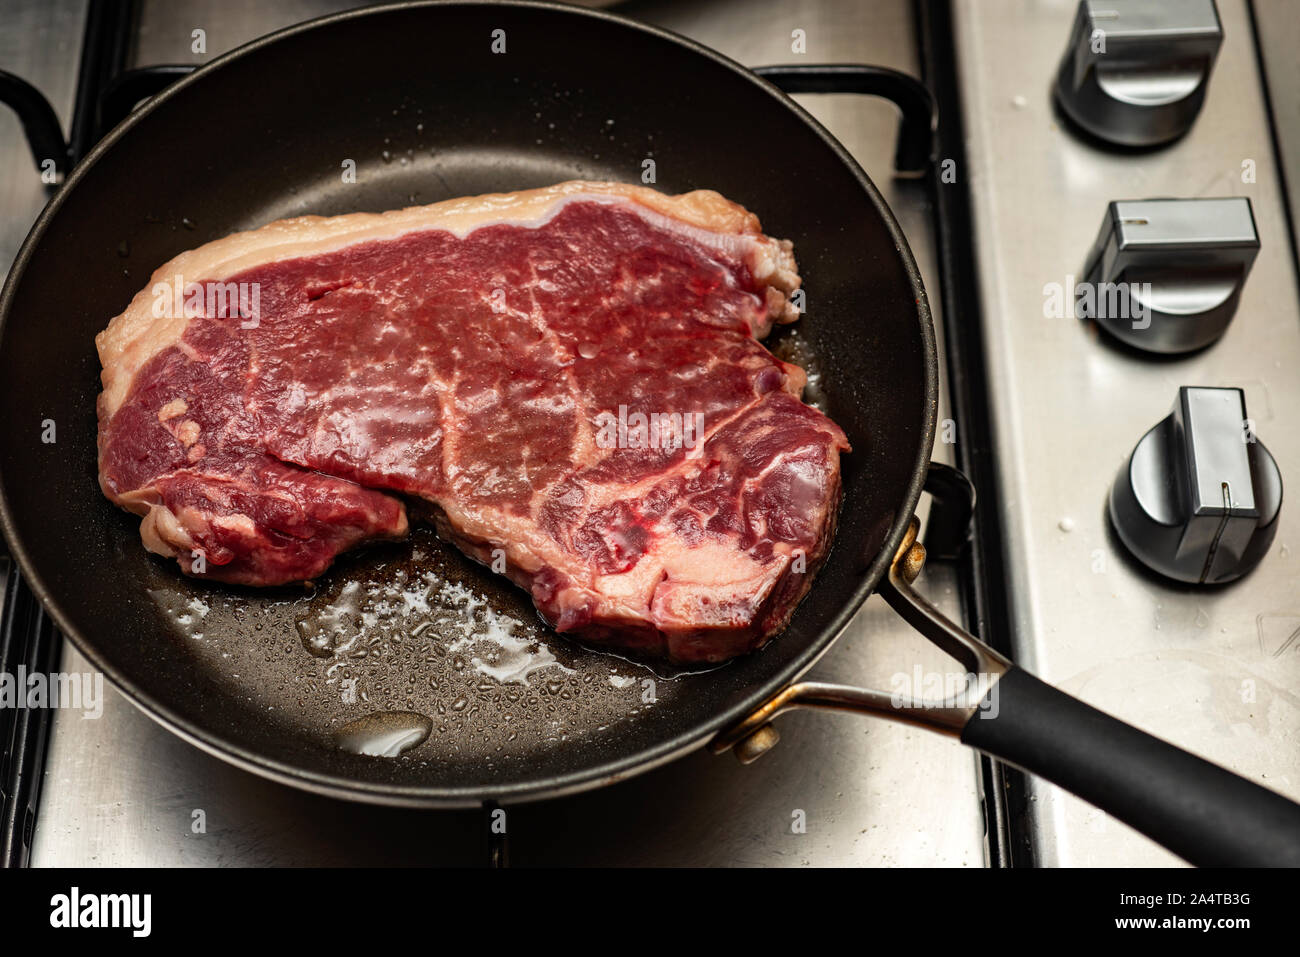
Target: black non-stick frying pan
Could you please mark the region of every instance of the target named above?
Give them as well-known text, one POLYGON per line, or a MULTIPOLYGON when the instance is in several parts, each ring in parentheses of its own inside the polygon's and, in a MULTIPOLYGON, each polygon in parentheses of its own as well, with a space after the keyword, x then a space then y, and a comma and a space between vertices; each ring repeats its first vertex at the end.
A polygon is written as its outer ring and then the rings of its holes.
POLYGON ((549 797, 614 782, 709 742, 753 757, 771 741, 770 717, 796 704, 870 711, 935 728, 1060 783, 1199 863, 1300 863, 1300 807, 1051 690, 944 620, 909 588, 924 558, 913 520, 933 440, 938 376, 926 295, 902 233, 870 179, 817 123, 774 87, 705 47, 616 16, 546 4, 429 4, 376 8, 329 17, 253 42, 177 83, 113 131, 68 178, 23 245, 0 299, 0 513, 10 549, 63 632, 142 709, 187 739, 241 766, 305 788, 363 800, 434 807, 549 797), (524 596, 428 535, 350 556, 311 588, 253 592, 190 582, 142 549, 135 518, 118 511, 99 494, 95 473, 97 371, 93 337, 165 261, 188 247, 288 215, 376 210, 579 178, 640 181, 649 158, 664 192, 712 187, 760 214, 767 233, 793 239, 809 298, 806 317, 771 346, 813 372, 812 398, 844 428, 855 450, 844 459, 844 501, 835 549, 788 629, 764 650, 707 673, 672 676, 573 645, 538 624, 524 596), (912 623, 986 683, 936 708, 855 689, 796 684, 876 587, 912 623), (336 629, 337 653, 313 644, 323 629, 336 629), (406 749, 394 758, 355 752, 406 749))

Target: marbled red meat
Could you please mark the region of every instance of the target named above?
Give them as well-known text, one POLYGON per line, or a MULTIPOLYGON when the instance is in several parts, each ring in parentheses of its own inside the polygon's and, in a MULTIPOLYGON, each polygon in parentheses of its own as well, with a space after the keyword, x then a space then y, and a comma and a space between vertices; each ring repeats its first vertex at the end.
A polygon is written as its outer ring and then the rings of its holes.
POLYGON ((787 295, 799 284, 789 245, 761 235, 756 218, 713 193, 669 197, 634 187, 580 183, 383 214, 286 221, 209 244, 173 260, 99 338, 105 388, 100 400, 100 480, 108 498, 141 515, 144 544, 197 576, 254 586, 318 577, 340 552, 363 542, 406 535, 408 507, 466 552, 528 589, 540 613, 561 632, 681 661, 719 661, 754 647, 784 625, 830 545, 839 497, 839 453, 848 447, 840 428, 801 400, 804 372, 773 357, 757 340, 776 322, 796 317, 787 295), (174 276, 176 290, 219 282, 257 291, 255 310, 197 305, 181 316, 157 305, 174 276))

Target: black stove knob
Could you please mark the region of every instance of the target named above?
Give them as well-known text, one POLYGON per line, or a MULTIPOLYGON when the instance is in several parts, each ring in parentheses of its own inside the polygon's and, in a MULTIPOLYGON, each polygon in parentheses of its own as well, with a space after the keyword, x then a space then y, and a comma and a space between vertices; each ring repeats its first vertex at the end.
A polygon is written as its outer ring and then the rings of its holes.
POLYGON ((1282 496, 1282 481, 1275 459, 1255 437, 1247 417, 1243 393, 1237 388, 1181 387, 1173 411, 1142 438, 1119 473, 1109 496, 1109 516, 1124 545, 1143 563, 1160 574, 1183 582, 1210 584, 1229 582, 1245 574, 1264 557, 1276 534, 1282 496))
POLYGON ((1242 197, 1202 199, 1165 199, 1111 202, 1084 268, 1084 282, 1076 287, 1076 315, 1093 320, 1117 338, 1140 350, 1164 354, 1184 353, 1204 347, 1222 335, 1236 311, 1242 288, 1260 247, 1249 199, 1242 197))
POLYGON ((1224 36, 1213 0, 1084 0, 1079 5, 1069 44, 1056 76, 1055 95, 1064 113, 1085 131, 1105 141, 1126 147, 1150 147, 1171 141, 1189 129, 1202 106, 1210 73, 1224 36))

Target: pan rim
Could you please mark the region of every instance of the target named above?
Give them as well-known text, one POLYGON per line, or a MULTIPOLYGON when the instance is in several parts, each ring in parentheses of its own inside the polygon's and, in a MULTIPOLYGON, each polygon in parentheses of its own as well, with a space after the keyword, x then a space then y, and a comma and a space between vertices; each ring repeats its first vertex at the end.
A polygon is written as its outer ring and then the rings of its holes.
POLYGON ((473 808, 488 799, 516 803, 572 794, 624 780, 664 764, 694 750, 807 672, 830 648, 876 586, 903 537, 918 502, 933 447, 938 405, 938 358, 932 318, 920 272, 900 225, 870 178, 845 148, 806 110, 752 70, 713 49, 668 30, 613 13, 541 0, 513 0, 488 4, 477 0, 419 0, 343 11, 295 24, 238 46, 169 86, 107 133, 81 161, 41 212, 15 257, 0 295, 0 343, 16 291, 53 218, 86 174, 144 118, 195 83, 201 83, 243 57, 307 31, 369 17, 422 8, 477 7, 532 9, 596 20, 677 45, 749 81, 809 127, 853 176, 881 217, 915 295, 917 321, 925 369, 925 406, 911 480, 881 549, 823 633, 761 685, 756 685, 733 705, 650 748, 576 771, 499 786, 454 787, 370 782, 314 770, 259 753, 187 719, 124 676, 70 621, 31 561, 11 514, 3 468, 0 464, 0 529, 26 582, 60 630, 95 668, 102 671, 130 703, 180 738, 236 766, 284 784, 335 797, 377 804, 432 808, 473 808))

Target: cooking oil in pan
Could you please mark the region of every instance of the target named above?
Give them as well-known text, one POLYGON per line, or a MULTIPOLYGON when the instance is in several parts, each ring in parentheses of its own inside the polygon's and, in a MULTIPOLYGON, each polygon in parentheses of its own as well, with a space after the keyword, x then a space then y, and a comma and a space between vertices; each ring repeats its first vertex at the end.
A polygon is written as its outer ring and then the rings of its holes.
POLYGON ((774 330, 765 343, 771 352, 784 362, 802 366, 808 379, 802 397, 804 402, 828 414, 827 401, 821 368, 816 351, 801 333, 796 323, 791 326, 781 326, 774 330))
POLYGON ((336 741, 343 750, 362 755, 388 757, 395 757, 426 741, 432 728, 432 721, 426 716, 411 712, 377 712, 359 717, 339 728, 336 734, 336 741))
POLYGON ((309 587, 255 590, 188 580, 159 562, 150 594, 200 663, 232 693, 262 707, 293 731, 316 744, 380 758, 475 766, 503 771, 520 765, 539 747, 561 747, 575 739, 618 735, 620 730, 679 693, 681 683, 637 663, 585 649, 555 635, 537 616, 524 592, 459 554, 426 529, 417 529, 408 541, 343 557, 331 571, 309 587))

